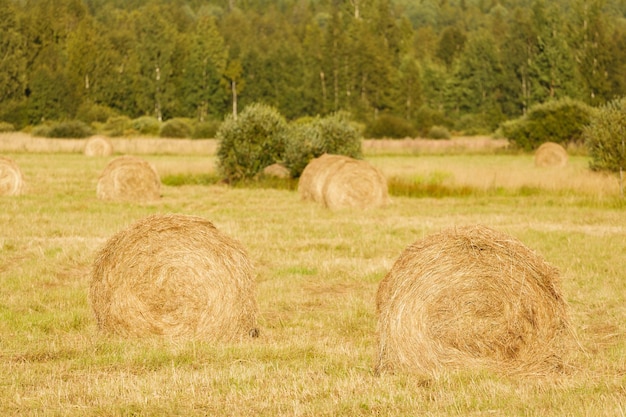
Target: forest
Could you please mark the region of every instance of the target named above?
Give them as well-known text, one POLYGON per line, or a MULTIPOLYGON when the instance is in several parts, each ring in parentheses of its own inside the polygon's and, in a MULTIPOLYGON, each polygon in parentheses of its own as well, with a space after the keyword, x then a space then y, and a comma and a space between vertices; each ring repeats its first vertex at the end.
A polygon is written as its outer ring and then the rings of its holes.
POLYGON ((436 125, 467 134, 491 133, 504 121, 518 118, 534 105, 568 97, 596 107, 626 94, 626 0, 116 0, 0 0, 0 120, 21 129, 53 120, 81 120, 90 123, 121 115, 133 118, 148 116, 163 121, 174 118, 188 118, 201 121, 219 120, 257 101, 274 107, 289 120, 344 111, 368 128, 374 138, 377 123, 386 122, 381 136, 421 134, 436 125))

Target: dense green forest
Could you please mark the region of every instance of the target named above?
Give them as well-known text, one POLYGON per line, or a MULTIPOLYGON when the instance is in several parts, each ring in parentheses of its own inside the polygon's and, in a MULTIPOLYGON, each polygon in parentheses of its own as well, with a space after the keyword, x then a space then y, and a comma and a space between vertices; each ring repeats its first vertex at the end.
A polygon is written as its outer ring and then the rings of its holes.
POLYGON ((626 94, 626 0, 172 0, 0 0, 0 120, 21 128, 52 120, 83 120, 91 122, 117 114, 130 117, 153 116, 160 120, 182 117, 204 120, 222 120, 224 116, 257 101, 276 107, 289 120, 344 110, 371 129, 379 120, 423 132, 435 124, 466 133, 491 132, 503 121, 521 116, 533 105, 566 96, 596 106, 626 94))

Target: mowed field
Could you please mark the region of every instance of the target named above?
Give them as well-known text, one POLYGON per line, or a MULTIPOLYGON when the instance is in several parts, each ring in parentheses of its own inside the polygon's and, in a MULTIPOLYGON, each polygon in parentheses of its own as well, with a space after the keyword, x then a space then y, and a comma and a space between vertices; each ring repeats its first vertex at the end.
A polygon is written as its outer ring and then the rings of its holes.
MULTIPOLYGON (((301 201, 296 191, 284 188, 201 185, 162 186, 162 199, 149 203, 119 203, 98 201, 95 190, 98 176, 113 157, 87 157, 78 152, 27 152, 16 150, 2 152, 17 163, 25 176, 26 192, 19 197, 0 197, 0 415, 83 416, 250 416, 452 416, 624 416, 626 411, 626 205, 620 197, 617 178, 590 172, 586 156, 571 156, 567 168, 534 168, 533 155, 477 150, 429 150, 397 146, 393 149, 366 148, 365 158, 384 172, 391 182, 408 184, 406 195, 392 195, 388 208, 330 211, 317 204, 301 201), (563 374, 533 378, 509 377, 486 371, 457 371, 434 379, 407 373, 375 375, 376 343, 375 296, 378 284, 404 249, 418 239, 447 228, 481 224, 513 235, 561 271, 562 287, 582 349, 568 355, 563 374), (202 216, 246 247, 256 271, 260 337, 239 343, 217 344, 150 339, 130 340, 99 334, 88 300, 89 272, 96 252, 114 233, 153 213, 178 213, 202 216), (423 190, 437 190, 431 197, 423 190), (413 196, 413 187, 423 191, 413 196)), ((144 152, 140 156, 155 165, 162 178, 215 172, 215 154, 144 152)))

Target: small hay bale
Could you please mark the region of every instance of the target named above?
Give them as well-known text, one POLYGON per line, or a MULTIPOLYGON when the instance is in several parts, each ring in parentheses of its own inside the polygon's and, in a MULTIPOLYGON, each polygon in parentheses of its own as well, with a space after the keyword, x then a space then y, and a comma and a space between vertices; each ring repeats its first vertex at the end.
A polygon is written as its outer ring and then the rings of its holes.
POLYGON ((322 192, 325 181, 328 176, 332 175, 333 172, 351 158, 341 155, 324 154, 319 157, 312 160, 307 164, 300 177, 298 183, 298 192, 303 200, 307 200, 316 202, 323 203, 323 196, 322 192))
POLYGON ((379 207, 387 204, 389 200, 386 177, 379 170, 367 162, 339 155, 329 155, 325 154, 309 163, 303 172, 298 185, 299 193, 304 200, 310 200, 321 203, 330 209, 379 207))
POLYGON ((160 198, 160 189, 161 183, 159 175, 154 166, 143 159, 131 156, 121 156, 113 160, 105 167, 98 180, 96 192, 98 198, 103 200, 124 201, 148 201, 155 200, 160 198))
POLYGON ((572 340, 573 333, 568 316, 568 309, 559 287, 559 271, 515 238, 482 226, 469 226, 444 231, 429 236, 412 244, 403 252, 380 284, 376 296, 376 305, 378 312, 378 348, 377 371, 402 370, 436 376, 443 370, 484 368, 512 375, 544 375, 562 368, 562 356, 572 340))
POLYGON ((0 196, 16 196, 22 194, 24 187, 24 181, 22 173, 18 165, 10 158, 0 156, 0 196))
POLYGON ((113 146, 111 141, 107 138, 103 136, 93 136, 88 139, 85 144, 84 154, 87 156, 100 157, 109 156, 113 154, 113 146))
POLYGON ((240 243, 221 232, 208 220, 195 216, 172 214, 147 216, 110 238, 98 253, 92 265, 89 299, 100 330, 106 333, 129 337, 164 336, 174 339, 193 339, 213 341, 228 341, 258 335, 256 324, 258 309, 254 294, 255 290, 252 267, 245 250, 240 243))
POLYGON ((560 144, 552 142, 545 142, 536 149, 534 157, 535 166, 540 167, 563 167, 567 165, 568 161, 568 154, 565 148, 560 144))
POLYGON ((289 169, 284 166, 284 165, 277 163, 265 167, 262 171, 263 175, 270 177, 285 179, 292 177, 291 176, 289 169))

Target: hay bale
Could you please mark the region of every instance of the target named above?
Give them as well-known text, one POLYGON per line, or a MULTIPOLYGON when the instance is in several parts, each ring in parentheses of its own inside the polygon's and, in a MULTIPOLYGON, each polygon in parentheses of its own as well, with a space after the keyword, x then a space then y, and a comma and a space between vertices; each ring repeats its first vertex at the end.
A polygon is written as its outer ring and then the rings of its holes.
POLYGON ((559 287, 559 271, 515 238, 482 226, 471 226, 447 230, 429 236, 412 244, 403 252, 380 284, 376 296, 378 315, 378 357, 376 367, 378 371, 404 370, 435 376, 446 369, 485 368, 508 374, 546 374, 562 368, 562 357, 573 338, 567 306, 559 287))
POLYGON ((103 200, 124 201, 148 201, 155 200, 160 198, 160 189, 161 183, 159 175, 154 166, 143 159, 131 156, 121 156, 113 160, 105 167, 98 180, 96 192, 98 198, 103 200))
POLYGON ((93 136, 88 139, 85 144, 84 154, 87 156, 93 156, 98 157, 109 156, 113 154, 113 146, 111 141, 107 138, 103 136, 93 136))
POLYGON ((234 340, 259 335, 256 327, 257 309, 252 266, 242 245, 221 232, 208 220, 194 216, 173 214, 169 215, 153 215, 140 220, 110 238, 98 253, 92 265, 89 299, 100 330, 106 333, 130 337, 160 335, 175 339, 193 339, 215 341, 234 340))
POLYGON ((305 168, 299 181, 298 190, 303 200, 310 200, 321 203, 330 209, 353 208, 363 208, 384 206, 389 201, 386 177, 379 170, 367 162, 340 155, 331 155, 325 154, 320 157, 311 161, 305 168))
POLYGON ((535 166, 540 167, 563 167, 567 165, 568 161, 568 154, 565 148, 560 144, 552 142, 546 142, 539 146, 539 147, 535 152, 534 158, 535 166))
POLYGON ((290 178, 291 176, 289 169, 279 163, 275 163, 266 167, 262 170, 262 174, 266 176, 284 179, 290 178))
POLYGON ((298 192, 303 200, 306 200, 323 203, 323 197, 322 191, 326 178, 330 175, 350 158, 342 155, 323 154, 319 157, 312 160, 307 164, 300 177, 298 183, 298 192))
POLYGON ((18 165, 10 158, 0 156, 0 196, 14 196, 19 195, 23 192, 24 186, 24 181, 22 173, 18 165))

